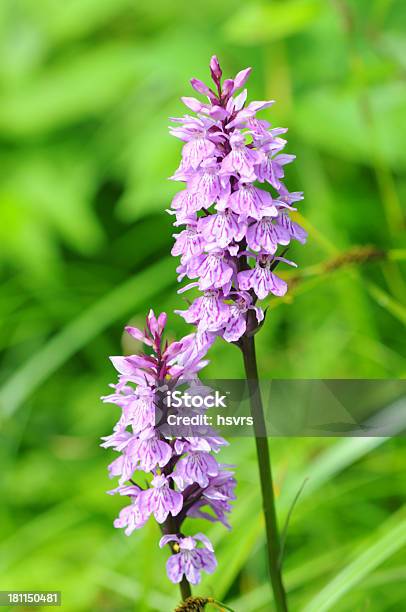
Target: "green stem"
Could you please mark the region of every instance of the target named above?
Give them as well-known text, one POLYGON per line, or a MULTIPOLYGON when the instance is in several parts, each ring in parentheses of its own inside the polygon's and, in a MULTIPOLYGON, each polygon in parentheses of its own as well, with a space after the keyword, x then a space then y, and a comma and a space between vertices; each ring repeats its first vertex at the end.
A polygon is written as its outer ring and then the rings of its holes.
POLYGON ((288 612, 285 590, 283 584, 279 560, 280 556, 280 541, 275 506, 275 501, 270 458, 262 401, 258 381, 258 373, 256 357, 254 336, 243 336, 240 341, 243 356, 246 375, 250 393, 251 412, 254 422, 254 428, 260 478, 263 508, 265 521, 269 570, 276 608, 277 612, 288 612))
POLYGON ((180 586, 181 596, 183 601, 184 601, 192 595, 191 591, 191 587, 185 576, 183 576, 182 580, 179 585, 180 586))
POLYGON ((223 612, 225 611, 234 612, 234 610, 228 606, 221 602, 219 602, 215 600, 209 602, 223 612))

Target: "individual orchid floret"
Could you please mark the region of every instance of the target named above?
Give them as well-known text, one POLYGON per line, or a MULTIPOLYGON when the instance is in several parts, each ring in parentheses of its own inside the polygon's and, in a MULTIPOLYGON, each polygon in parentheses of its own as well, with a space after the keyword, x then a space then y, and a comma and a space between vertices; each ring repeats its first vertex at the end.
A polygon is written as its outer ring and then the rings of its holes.
POLYGON ((199 289, 203 291, 213 288, 218 289, 228 287, 230 286, 233 273, 233 268, 230 264, 230 260, 227 250, 218 249, 217 251, 211 252, 203 255, 197 260, 198 264, 197 268, 193 269, 190 265, 192 278, 199 277, 199 289))
POLYGON ((174 552, 167 562, 167 573, 170 580, 175 583, 180 583, 184 575, 190 584, 194 585, 199 583, 201 578, 201 570, 210 574, 214 572, 217 566, 217 562, 214 553, 213 547, 209 539, 200 532, 194 536, 182 537, 175 534, 164 535, 159 542, 161 547, 171 542, 174 552), (204 547, 197 547, 200 542, 204 547))
POLYGON ((240 215, 245 219, 261 220, 264 216, 277 217, 278 211, 276 207, 273 203, 272 197, 270 193, 257 187, 253 184, 248 182, 241 182, 238 189, 231 194, 228 203, 229 208, 240 215))
POLYGON ((253 290, 259 299, 264 299, 270 292, 277 296, 284 296, 287 290, 287 283, 272 272, 271 266, 274 261, 272 256, 264 254, 257 257, 255 267, 252 269, 242 271, 238 273, 238 281, 241 288, 248 291, 253 290))
POLYGON ((141 502, 141 496, 140 498, 141 489, 135 486, 127 487, 125 493, 131 500, 131 504, 123 508, 120 512, 118 517, 114 522, 114 527, 119 528, 124 528, 124 532, 128 537, 135 529, 139 529, 143 527, 147 521, 149 517, 145 512, 141 502))
POLYGON ((226 528, 231 529, 227 517, 231 509, 230 502, 235 500, 234 490, 236 485, 232 472, 222 469, 216 477, 210 479, 210 484, 203 492, 201 496, 194 501, 188 510, 187 515, 190 517, 206 519, 212 522, 220 521, 226 528), (211 509, 210 514, 205 508, 211 509))
POLYGON ((154 477, 151 483, 152 487, 142 493, 142 502, 145 507, 145 512, 149 515, 153 513, 158 523, 162 524, 170 513, 174 517, 179 514, 183 506, 183 497, 181 493, 171 489, 169 479, 162 474, 159 474, 154 477))
POLYGON ((246 234, 246 239, 248 247, 255 251, 259 251, 266 252, 273 255, 276 251, 279 245, 288 245, 292 236, 292 232, 285 227, 281 221, 282 215, 279 215, 279 223, 272 217, 264 216, 261 219, 250 224, 246 234))
POLYGON ((254 166, 261 163, 261 157, 259 153, 253 149, 248 148, 245 144, 245 137, 241 132, 235 131, 230 137, 228 142, 232 150, 225 157, 222 162, 221 167, 222 174, 238 174, 247 181, 254 181, 256 177, 254 166))
POLYGON ((264 314, 261 308, 255 306, 253 299, 249 292, 244 291, 240 291, 235 295, 233 297, 233 301, 229 308, 229 314, 223 334, 223 338, 228 342, 236 342, 247 330, 247 314, 251 309, 255 314, 255 320, 258 325, 261 323, 264 318, 264 314))
POLYGON ((179 234, 175 234, 176 240, 171 252, 175 256, 181 256, 181 262, 184 263, 202 254, 204 250, 205 242, 203 237, 200 232, 198 232, 196 227, 197 223, 191 223, 179 234))
POLYGON ((239 218, 238 215, 229 208, 225 208, 224 210, 220 210, 220 212, 199 218, 197 226, 199 232, 202 239, 202 243, 203 248, 207 245, 213 245, 213 249, 217 246, 224 249, 234 241, 240 242, 245 235, 247 230, 247 225, 244 219, 239 218))
POLYGON ((197 325, 203 330, 214 332, 224 327, 229 318, 229 313, 230 305, 224 302, 224 296, 220 290, 216 289, 211 289, 195 300, 188 309, 183 311, 179 310, 175 312, 183 317, 187 323, 197 325))
POLYGON ((209 486, 211 476, 212 477, 217 476, 219 472, 219 467, 217 462, 213 456, 206 452, 199 451, 197 452, 190 452, 178 461, 176 467, 176 471, 173 475, 173 479, 178 485, 181 491, 183 490, 189 485, 196 483, 203 489, 209 486))

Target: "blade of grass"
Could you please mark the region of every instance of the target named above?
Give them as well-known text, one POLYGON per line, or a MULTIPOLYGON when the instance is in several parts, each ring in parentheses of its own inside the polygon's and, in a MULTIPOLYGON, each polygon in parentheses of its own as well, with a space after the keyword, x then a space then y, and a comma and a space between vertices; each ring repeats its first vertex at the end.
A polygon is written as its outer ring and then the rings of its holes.
POLYGON ((393 316, 398 319, 403 323, 406 323, 406 308, 400 303, 393 298, 379 287, 370 281, 365 281, 365 285, 370 295, 378 304, 389 312, 393 316))
POLYGON ((383 527, 373 534, 360 549, 357 556, 304 607, 303 612, 325 612, 334 608, 339 600, 377 567, 406 544, 406 509, 403 508, 386 522, 383 527))
POLYGON ((287 513, 284 526, 281 533, 281 545, 279 561, 279 565, 282 565, 283 561, 283 558, 286 542, 290 520, 296 505, 303 490, 306 484, 308 479, 306 478, 301 485, 296 494, 287 513))

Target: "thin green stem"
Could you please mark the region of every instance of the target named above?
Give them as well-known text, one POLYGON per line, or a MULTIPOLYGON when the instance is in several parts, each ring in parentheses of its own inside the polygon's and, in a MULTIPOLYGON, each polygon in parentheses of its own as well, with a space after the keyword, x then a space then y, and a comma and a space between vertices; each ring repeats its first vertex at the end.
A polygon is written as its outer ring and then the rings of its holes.
POLYGON ((222 612, 226 611, 230 612, 234 612, 234 610, 225 604, 221 602, 215 601, 217 600, 211 600, 210 598, 209 603, 211 603, 211 604, 222 612))
POLYGON ((275 604, 277 612, 288 612, 285 589, 283 584, 279 560, 280 556, 280 539, 277 522, 274 491, 269 450, 261 395, 258 382, 258 373, 256 357, 254 336, 242 336, 240 343, 243 356, 246 375, 250 393, 251 412, 254 422, 254 429, 259 469, 262 499, 266 531, 268 563, 275 604))
POLYGON ((183 601, 184 601, 192 595, 191 588, 190 584, 184 576, 181 581, 179 587, 180 585, 181 596, 183 601))

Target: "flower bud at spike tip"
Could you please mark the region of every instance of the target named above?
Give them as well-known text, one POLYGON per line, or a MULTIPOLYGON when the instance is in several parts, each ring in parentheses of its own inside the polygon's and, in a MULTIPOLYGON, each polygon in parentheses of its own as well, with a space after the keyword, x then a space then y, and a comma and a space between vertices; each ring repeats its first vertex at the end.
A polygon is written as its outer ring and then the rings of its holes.
POLYGON ((213 55, 210 61, 210 69, 212 78, 215 83, 218 84, 220 80, 222 75, 222 71, 218 60, 216 55, 213 55))

